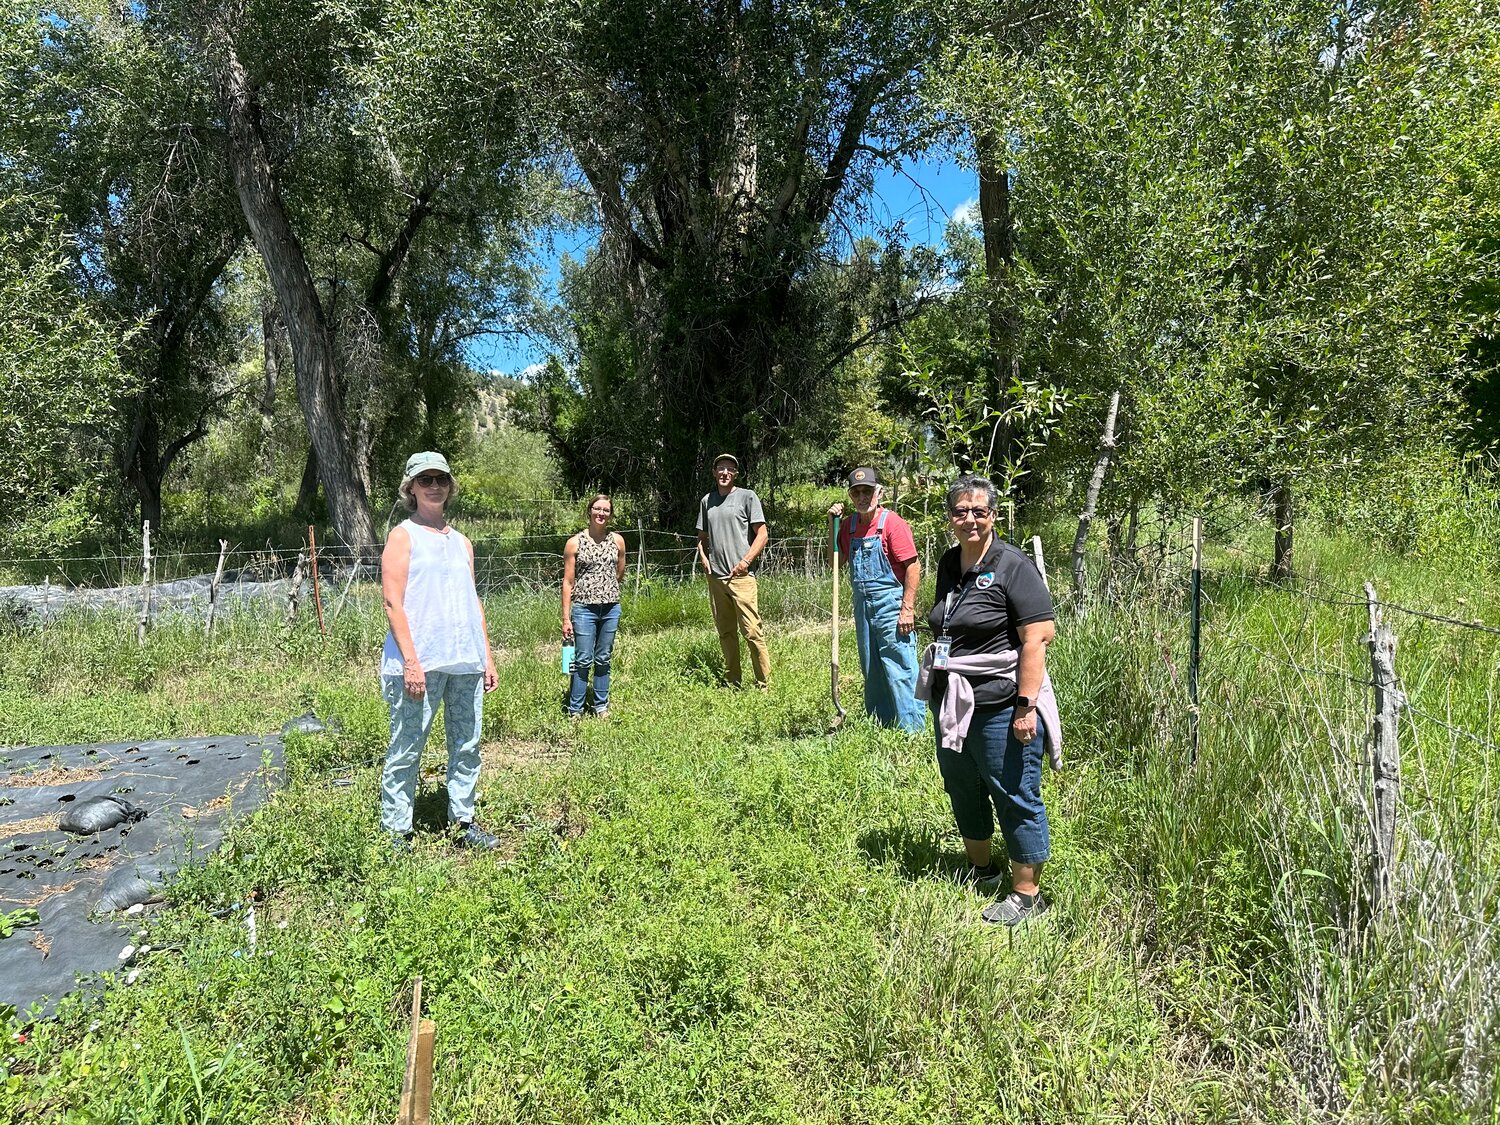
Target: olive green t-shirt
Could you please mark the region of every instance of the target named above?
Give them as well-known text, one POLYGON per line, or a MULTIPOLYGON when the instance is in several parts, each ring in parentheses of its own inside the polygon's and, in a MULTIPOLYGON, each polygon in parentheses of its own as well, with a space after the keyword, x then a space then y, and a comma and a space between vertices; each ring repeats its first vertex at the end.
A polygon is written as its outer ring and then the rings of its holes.
MULTIPOLYGON (((727 578, 734 567, 749 551, 752 525, 766 523, 761 503, 753 490, 736 487, 725 497, 715 489, 702 498, 696 527, 700 532, 707 530, 710 571, 716 577, 727 578)), ((750 568, 752 573, 758 568, 758 559, 750 568)))

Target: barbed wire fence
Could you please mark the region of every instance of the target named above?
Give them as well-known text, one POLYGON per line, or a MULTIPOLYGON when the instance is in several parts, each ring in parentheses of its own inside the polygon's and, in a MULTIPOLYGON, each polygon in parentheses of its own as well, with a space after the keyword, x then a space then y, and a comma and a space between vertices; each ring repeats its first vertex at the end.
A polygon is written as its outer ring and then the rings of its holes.
MULTIPOLYGON (((128 553, 0 558, 0 571, 41 573, 42 581, 0 588, 0 610, 14 620, 46 625, 71 612, 140 612, 143 644, 151 624, 172 616, 200 619, 208 631, 228 612, 289 625, 315 605, 321 628, 348 612, 378 608, 381 596, 380 546, 318 541, 313 536, 291 545, 221 543, 221 551, 176 551, 128 553)), ((476 587, 482 597, 556 594, 560 591, 566 535, 535 535, 473 537, 476 587)), ((701 576, 696 536, 639 527, 620 529, 627 546, 627 570, 622 586, 631 593, 690 582, 701 576)), ((764 578, 822 580, 830 572, 824 536, 771 537, 758 563, 757 573, 764 578)), ((804 598, 779 597, 782 615, 817 612, 823 602, 809 590, 804 598)))

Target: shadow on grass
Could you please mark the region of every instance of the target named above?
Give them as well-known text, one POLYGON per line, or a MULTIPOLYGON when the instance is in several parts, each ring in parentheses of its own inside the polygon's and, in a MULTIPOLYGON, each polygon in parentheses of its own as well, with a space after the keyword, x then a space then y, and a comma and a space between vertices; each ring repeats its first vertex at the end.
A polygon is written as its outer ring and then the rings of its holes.
MULTIPOLYGON (((895 825, 868 830, 859 837, 857 843, 861 850, 874 861, 883 865, 895 865, 908 880, 929 879, 957 880, 967 872, 968 861, 965 855, 948 850, 937 833, 929 829, 914 830, 905 826, 895 825)), ((1003 862, 1002 849, 997 838, 996 859, 1003 862)))

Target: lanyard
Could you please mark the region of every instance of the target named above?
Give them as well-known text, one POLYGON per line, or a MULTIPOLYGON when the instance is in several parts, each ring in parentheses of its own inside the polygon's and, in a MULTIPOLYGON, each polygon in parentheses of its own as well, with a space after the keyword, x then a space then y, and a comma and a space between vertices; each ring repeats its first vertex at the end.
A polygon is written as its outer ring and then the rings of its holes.
POLYGON ((940 636, 947 637, 950 620, 974 585, 971 583, 967 586, 963 586, 957 591, 951 591, 946 595, 945 608, 940 636))

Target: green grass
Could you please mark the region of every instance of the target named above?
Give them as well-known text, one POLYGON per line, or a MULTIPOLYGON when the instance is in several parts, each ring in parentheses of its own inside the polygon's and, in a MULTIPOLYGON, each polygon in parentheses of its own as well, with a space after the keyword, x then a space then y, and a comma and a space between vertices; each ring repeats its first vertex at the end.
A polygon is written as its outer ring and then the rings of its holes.
MULTIPOLYGON (((852 721, 828 736, 826 580, 789 576, 763 582, 775 681, 769 695, 724 690, 703 588, 652 583, 626 606, 610 722, 569 726, 561 715, 554 599, 521 595, 489 599, 488 618, 503 653, 500 690, 488 700, 481 819, 506 840, 501 858, 466 855, 427 832, 411 857, 389 858, 376 833, 377 769, 386 731, 373 674, 382 622, 369 598, 344 615, 330 640, 268 621, 235 622, 211 642, 189 625, 164 622, 140 651, 128 620, 68 619, 41 632, 12 631, 0 648, 0 742, 45 742, 269 730, 307 707, 343 718, 343 733, 290 742, 291 784, 206 865, 187 872, 150 923, 153 952, 136 984, 72 1003, 7 1050, 0 1117, 67 1122, 380 1121, 394 1114, 404 1058, 409 979, 420 972, 438 1035, 436 1121, 1114 1121, 1491 1120, 1496 1108, 1498 823, 1493 753, 1419 720, 1407 732, 1403 862, 1395 911, 1374 922, 1363 914, 1362 688, 1335 677, 1298 675, 1287 663, 1363 675, 1359 614, 1222 574, 1208 586, 1201 759, 1190 771, 1185 742, 1183 604, 1169 588, 1063 623, 1049 660, 1069 728, 1065 770, 1044 780, 1055 845, 1045 880, 1058 905, 1039 923, 1014 935, 978 925, 982 899, 952 881, 964 863, 927 742, 852 721), (243 916, 210 914, 259 891, 260 955, 248 957, 243 916)), ((1453 723, 1486 732, 1497 649, 1483 637, 1401 623, 1400 669, 1422 709, 1450 706, 1453 723)), ((1376 562, 1407 597, 1458 588, 1459 571, 1408 575, 1401 562, 1350 553, 1338 574, 1357 588, 1357 561, 1376 562)), ((443 803, 429 778, 418 821, 436 829, 443 803)), ((845 673, 844 704, 859 712, 858 678, 845 673)))

